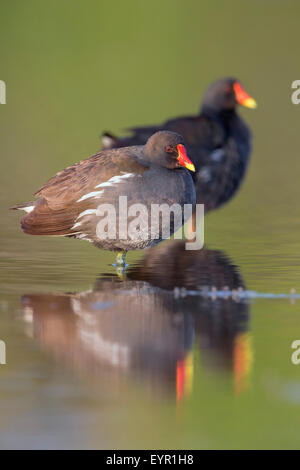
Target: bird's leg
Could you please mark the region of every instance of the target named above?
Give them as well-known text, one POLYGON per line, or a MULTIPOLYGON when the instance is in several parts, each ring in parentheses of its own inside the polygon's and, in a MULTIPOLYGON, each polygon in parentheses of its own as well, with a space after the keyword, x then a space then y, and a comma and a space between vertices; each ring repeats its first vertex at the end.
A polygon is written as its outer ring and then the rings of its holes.
POLYGON ((117 267, 120 266, 126 267, 126 252, 124 251, 119 251, 117 255, 116 261, 116 265, 117 267))
POLYGON ((126 278, 126 266, 127 268, 126 260, 126 252, 124 251, 119 251, 117 255, 116 261, 115 265, 117 274, 120 279, 123 280, 126 278))
POLYGON ((191 218, 188 220, 187 225, 187 232, 189 241, 195 241, 196 232, 197 228, 196 221, 196 211, 194 208, 191 218))

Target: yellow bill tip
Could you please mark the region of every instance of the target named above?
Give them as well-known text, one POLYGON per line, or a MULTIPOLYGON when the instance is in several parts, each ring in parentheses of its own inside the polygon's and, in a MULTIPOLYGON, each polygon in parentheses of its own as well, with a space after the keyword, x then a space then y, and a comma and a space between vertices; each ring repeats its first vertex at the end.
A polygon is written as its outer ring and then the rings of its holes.
POLYGON ((257 108, 257 104, 255 100, 253 98, 249 97, 250 98, 247 98, 243 101, 242 105, 248 108, 253 109, 257 108))
POLYGON ((186 163, 185 166, 187 169, 193 172, 197 171, 195 170, 195 166, 191 163, 186 163))

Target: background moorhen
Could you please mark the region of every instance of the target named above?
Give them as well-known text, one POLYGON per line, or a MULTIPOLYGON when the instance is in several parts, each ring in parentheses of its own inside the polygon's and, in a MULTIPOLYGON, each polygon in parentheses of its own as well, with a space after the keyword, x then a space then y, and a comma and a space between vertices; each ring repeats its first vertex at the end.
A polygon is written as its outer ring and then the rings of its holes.
POLYGON ((157 224, 157 239, 153 238, 151 231, 151 204, 179 204, 183 210, 185 204, 195 205, 195 192, 193 182, 189 173, 184 167, 194 171, 194 166, 185 153, 184 140, 181 136, 173 132, 159 132, 153 135, 145 145, 104 151, 65 169, 53 176, 35 195, 39 198, 35 201, 12 207, 26 211, 27 215, 21 219, 21 227, 25 233, 33 235, 46 235, 72 237, 90 241, 100 248, 121 252, 117 260, 121 264, 125 264, 125 251, 145 248, 160 242, 163 231, 167 222, 172 235, 184 223, 183 217, 177 227, 175 217, 167 221, 160 218, 157 224), (130 220, 128 216, 128 228, 125 232, 125 238, 119 231, 119 219, 122 211, 119 207, 119 196, 127 196, 127 207, 140 202, 148 210, 142 221, 144 230, 142 238, 129 236, 130 220), (99 231, 100 215, 106 216, 107 224, 112 224, 115 228, 114 237, 99 237, 99 231), (115 208, 115 214, 99 213, 99 205, 110 204, 115 208))
POLYGON ((195 165, 197 171, 193 176, 196 188, 197 203, 205 203, 205 212, 217 208, 231 199, 239 187, 245 174, 251 149, 251 133, 248 127, 235 110, 238 103, 249 108, 256 108, 256 102, 246 93, 237 79, 233 78, 223 78, 212 84, 205 92, 200 115, 196 116, 186 116, 170 120, 159 126, 131 128, 132 136, 121 138, 117 138, 108 133, 103 134, 103 148, 115 148, 130 145, 144 144, 150 135, 160 129, 165 129, 180 133, 186 141, 188 153, 195 165))

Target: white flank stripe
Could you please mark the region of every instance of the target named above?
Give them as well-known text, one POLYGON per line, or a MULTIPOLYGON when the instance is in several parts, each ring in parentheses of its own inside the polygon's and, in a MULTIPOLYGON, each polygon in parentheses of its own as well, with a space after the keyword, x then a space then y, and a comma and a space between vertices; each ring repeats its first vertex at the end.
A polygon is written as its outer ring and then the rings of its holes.
POLYGON ((36 206, 27 206, 29 207, 25 207, 19 208, 19 210, 23 210, 28 213, 32 211, 35 207, 36 206))
POLYGON ((95 214, 97 213, 97 209, 88 209, 84 211, 79 214, 76 220, 77 220, 82 217, 86 215, 95 214))
POLYGON ((134 175, 130 173, 126 173, 128 174, 113 176, 115 177, 110 178, 107 182, 101 183, 95 187, 95 188, 111 186, 115 184, 117 184, 123 179, 129 178, 130 177, 134 175))
MULTIPOLYGON (((108 182, 100 183, 99 185, 95 186, 95 188, 106 187, 112 186, 121 182, 122 179, 125 179, 130 177, 134 175, 130 173, 114 176, 107 181, 108 182)), ((93 197, 97 197, 98 199, 103 192, 103 190, 99 190, 101 191, 97 191, 91 192, 82 196, 77 202, 80 202, 84 200, 93 197)))
POLYGON ((86 238, 87 236, 87 234, 83 234, 85 233, 81 234, 77 235, 77 236, 76 238, 85 240, 86 241, 91 242, 92 244, 92 240, 88 238, 86 238))
POLYGON ((76 201, 79 202, 80 202, 88 198, 93 197, 98 197, 103 193, 103 189, 102 191, 97 191, 88 193, 83 196, 78 200, 76 201))
POLYGON ((81 224, 79 221, 77 224, 76 222, 74 226, 73 224, 73 227, 70 229, 72 230, 81 225, 81 224))
POLYGON ((102 144, 107 147, 108 147, 113 144, 114 140, 114 139, 108 136, 102 136, 102 144))

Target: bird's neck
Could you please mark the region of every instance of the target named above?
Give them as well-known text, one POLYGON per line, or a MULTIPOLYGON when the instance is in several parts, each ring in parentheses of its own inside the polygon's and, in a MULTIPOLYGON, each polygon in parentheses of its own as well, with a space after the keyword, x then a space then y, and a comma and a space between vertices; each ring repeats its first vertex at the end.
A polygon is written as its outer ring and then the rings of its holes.
POLYGON ((226 110, 222 109, 216 108, 210 105, 204 104, 202 107, 200 112, 205 115, 212 119, 223 121, 228 121, 228 120, 233 118, 236 116, 236 112, 235 108, 226 110))

